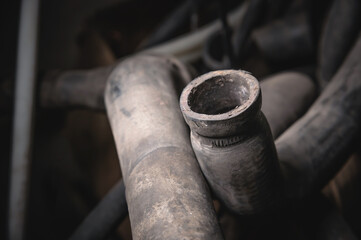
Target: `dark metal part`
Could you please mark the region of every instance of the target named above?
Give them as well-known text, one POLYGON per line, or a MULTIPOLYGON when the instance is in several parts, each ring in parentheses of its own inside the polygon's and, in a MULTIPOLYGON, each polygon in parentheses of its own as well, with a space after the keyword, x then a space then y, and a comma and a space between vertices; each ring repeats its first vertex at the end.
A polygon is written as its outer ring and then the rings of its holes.
POLYGON ((124 183, 121 179, 107 194, 95 208, 91 212, 84 220, 74 233, 69 239, 72 240, 101 240, 106 238, 122 221, 128 214, 128 210, 125 195, 125 188, 124 183))
POLYGON ((191 142, 201 168, 212 189, 220 200, 229 208, 239 214, 245 215, 265 213, 275 206, 280 196, 280 172, 272 136, 268 123, 261 111, 261 93, 257 79, 245 71, 226 70, 224 71, 216 71, 205 74, 195 79, 184 89, 180 99, 180 104, 183 115, 191 130, 191 142))
POLYGON ((325 88, 328 83, 341 65, 343 61, 356 39, 361 27, 361 19, 360 17, 361 5, 359 0, 334 0, 328 17, 326 23, 320 42, 319 60, 318 79, 321 89, 325 88))
POLYGON ((361 115, 361 37, 359 37, 357 42, 350 52, 346 60, 337 73, 332 79, 320 96, 305 115, 276 140, 276 146, 285 181, 285 191, 288 198, 300 198, 313 192, 320 189, 333 177, 357 146, 360 131, 361 115))
POLYGON ((179 109, 177 96, 181 89, 191 78, 184 65, 172 58, 153 56, 136 56, 123 62, 115 68, 109 78, 105 93, 106 108, 115 140, 123 177, 126 188, 126 196, 132 229, 133 239, 222 239, 208 187, 202 175, 189 142, 189 132, 183 120, 179 109))
POLYGON ((29 0, 25 1, 21 1, 19 26, 18 45, 16 63, 15 98, 13 114, 11 158, 9 172, 9 182, 7 222, 7 239, 12 240, 24 240, 26 233, 26 221, 28 209, 28 195, 30 190, 32 147, 35 109, 34 107, 37 64, 37 41, 39 18, 40 0, 29 0))

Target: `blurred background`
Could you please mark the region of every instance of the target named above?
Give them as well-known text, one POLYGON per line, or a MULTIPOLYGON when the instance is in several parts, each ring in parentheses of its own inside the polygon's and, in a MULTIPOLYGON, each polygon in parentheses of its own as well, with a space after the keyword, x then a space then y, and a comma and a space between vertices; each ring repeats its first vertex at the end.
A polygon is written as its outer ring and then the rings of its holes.
MULTIPOLYGON (((121 173, 112 135, 102 100, 88 105, 82 103, 64 104, 47 96, 43 83, 57 74, 75 70, 86 70, 109 66, 126 57, 143 51, 175 56, 192 68, 196 76, 212 70, 233 68, 246 70, 261 80, 283 71, 294 71, 302 73, 312 78, 318 95, 336 72, 356 41, 360 31, 360 1, 320 0, 316 1, 306 0, 208 0, 176 0, 172 1, 160 0, 59 0, 39 1, 35 79, 33 119, 29 159, 31 159, 25 230, 26 239, 68 239, 80 223, 121 177, 121 173), (332 59, 332 64, 325 63, 325 59, 332 59), (335 50, 336 54, 328 53, 335 50)), ((5 239, 8 224, 10 165, 12 151, 16 76, 21 0, 5 0, 0 3, 0 30, 1 34, 0 53, 0 219, 0 239, 5 239)), ((323 190, 323 195, 331 206, 337 209, 357 237, 361 238, 361 200, 360 151, 359 147, 334 178, 323 190)), ((311 226, 317 219, 311 207, 298 216, 308 221, 297 220, 293 227, 284 226, 284 230, 293 234, 279 234, 286 240, 295 233, 301 239, 317 239, 311 226)), ((125 219, 108 239, 131 239, 129 219, 125 219)), ((243 239, 261 239, 261 234, 251 227, 243 239)), ((222 220, 222 211, 216 202, 216 208, 222 220)), ((231 226, 227 218, 223 218, 222 224, 231 226)), ((238 239, 236 234, 226 239, 238 239)), ((235 229, 225 227, 230 233, 235 229)), ((106 77, 98 83, 104 84, 106 77)))

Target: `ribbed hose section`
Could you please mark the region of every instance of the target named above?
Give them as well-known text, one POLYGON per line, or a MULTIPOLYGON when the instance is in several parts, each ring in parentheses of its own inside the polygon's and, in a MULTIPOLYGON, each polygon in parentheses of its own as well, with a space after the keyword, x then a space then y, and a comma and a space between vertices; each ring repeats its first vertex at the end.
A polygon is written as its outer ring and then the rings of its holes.
POLYGON ((229 209, 239 214, 244 215, 264 214, 276 206, 280 195, 279 168, 277 162, 275 162, 276 156, 272 137, 269 133, 268 125, 263 126, 266 122, 262 113, 256 118, 260 118, 260 122, 250 124, 246 126, 247 130, 239 135, 234 137, 218 139, 204 137, 192 132, 191 137, 192 146, 194 150, 203 172, 213 190, 229 209))
POLYGON ((180 101, 181 108, 185 119, 192 131, 191 138, 192 145, 203 173, 215 194, 228 208, 237 213, 242 215, 265 214, 275 207, 279 199, 281 191, 280 176, 280 171, 271 131, 266 119, 261 111, 261 93, 257 79, 247 72, 231 70, 216 71, 205 74, 192 81, 183 91, 180 101))

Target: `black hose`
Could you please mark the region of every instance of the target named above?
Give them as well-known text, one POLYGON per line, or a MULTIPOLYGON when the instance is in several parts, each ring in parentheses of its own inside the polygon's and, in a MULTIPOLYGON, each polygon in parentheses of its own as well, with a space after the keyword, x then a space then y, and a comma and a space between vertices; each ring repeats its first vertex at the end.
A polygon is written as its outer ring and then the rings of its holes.
POLYGON ((318 61, 318 81, 321 89, 324 89, 331 80, 333 76, 341 65, 353 44, 357 40, 357 36, 361 28, 361 20, 360 16, 361 4, 359 0, 334 0, 329 15, 326 21, 324 29, 320 41, 318 61))
POLYGON ((174 37, 177 32, 182 27, 184 27, 187 22, 190 18, 192 13, 192 10, 197 8, 203 0, 199 0, 195 1, 191 0, 185 0, 180 6, 176 7, 174 11, 169 15, 157 29, 148 39, 141 47, 143 49, 148 48, 155 45, 170 39, 170 38, 174 37))
POLYGON ((226 9, 222 1, 219 1, 220 9, 220 18, 223 28, 222 32, 216 32, 208 39, 203 50, 203 59, 206 66, 211 70, 216 70, 234 68, 243 59, 246 54, 245 48, 251 32, 258 22, 264 10, 265 0, 251 0, 247 8, 246 14, 242 19, 240 26, 233 32, 233 40, 231 43, 231 31, 226 20, 226 9), (220 43, 222 47, 219 47, 220 43))
POLYGON ((225 3, 220 0, 219 0, 220 12, 220 19, 222 23, 223 43, 223 45, 225 52, 227 55, 229 63, 229 67, 234 67, 235 62, 235 58, 233 50, 233 48, 231 40, 231 29, 228 23, 227 18, 227 6, 225 6, 225 3))
POLYGON ((241 60, 244 55, 242 52, 243 51, 246 44, 247 39, 249 36, 252 30, 255 26, 259 20, 263 12, 263 9, 265 4, 265 0, 251 0, 246 13, 239 27, 235 30, 234 37, 234 48, 236 56, 238 61, 242 61, 241 60))
POLYGON ((84 220, 69 239, 72 240, 86 239, 89 240, 98 240, 103 239, 111 233, 122 221, 127 215, 128 211, 125 194, 125 188, 123 180, 120 180, 106 195, 99 203, 84 220))

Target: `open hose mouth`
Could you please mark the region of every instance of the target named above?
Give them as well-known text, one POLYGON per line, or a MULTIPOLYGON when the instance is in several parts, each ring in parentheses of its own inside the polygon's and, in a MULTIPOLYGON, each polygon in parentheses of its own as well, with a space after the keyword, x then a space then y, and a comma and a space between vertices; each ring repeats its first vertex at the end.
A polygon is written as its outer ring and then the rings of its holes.
POLYGON ((210 115, 222 114, 228 112, 241 106, 249 100, 250 96, 250 87, 246 79, 239 76, 238 74, 231 73, 229 74, 215 76, 203 82, 199 85, 193 88, 188 96, 188 104, 191 110, 198 113, 210 115))
POLYGON ((180 104, 182 112, 188 124, 195 128, 194 130, 198 133, 205 136, 220 136, 234 130, 245 121, 249 119, 249 115, 255 113, 260 109, 261 101, 260 87, 257 79, 247 72, 239 70, 223 70, 219 71, 214 71, 203 75, 197 78, 187 85, 183 91, 180 100, 180 104))
POLYGON ((250 74, 244 71, 230 70, 224 70, 220 71, 215 71, 202 75, 191 82, 183 91, 181 98, 181 108, 188 114, 200 119, 219 120, 240 114, 252 105, 258 98, 260 89, 258 81, 250 74))

